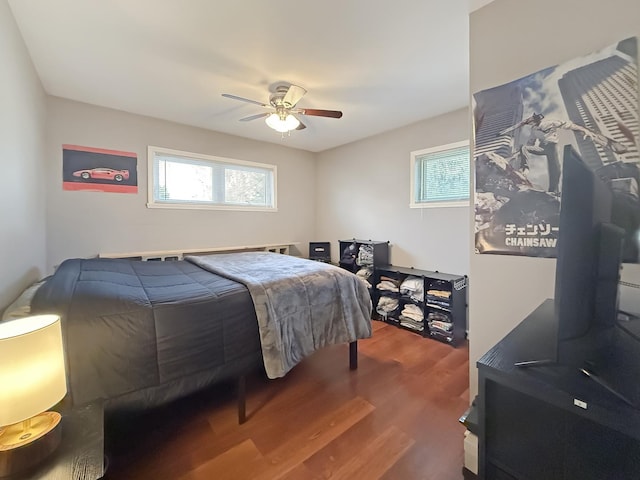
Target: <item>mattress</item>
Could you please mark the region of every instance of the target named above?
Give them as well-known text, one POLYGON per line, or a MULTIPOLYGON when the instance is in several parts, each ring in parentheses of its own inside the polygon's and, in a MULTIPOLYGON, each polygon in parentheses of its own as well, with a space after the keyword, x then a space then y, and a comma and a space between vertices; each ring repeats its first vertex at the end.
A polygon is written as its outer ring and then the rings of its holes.
POLYGON ((236 377, 240 371, 259 365, 261 349, 255 312, 250 294, 243 284, 204 270, 187 261, 149 262, 113 259, 70 259, 62 263, 53 275, 36 292, 32 305, 32 313, 57 313, 61 316, 65 343, 69 389, 74 405, 100 398, 106 399, 129 398, 141 407, 164 403, 220 379, 236 377))

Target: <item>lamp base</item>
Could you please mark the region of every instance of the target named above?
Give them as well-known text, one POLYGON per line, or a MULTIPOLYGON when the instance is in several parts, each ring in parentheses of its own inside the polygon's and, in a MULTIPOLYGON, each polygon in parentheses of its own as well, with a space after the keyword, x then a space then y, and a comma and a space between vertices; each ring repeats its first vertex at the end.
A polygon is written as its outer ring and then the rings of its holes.
POLYGON ((20 423, 0 428, 0 477, 4 477, 21 472, 38 464, 53 452, 61 442, 61 415, 56 412, 44 412, 20 423))

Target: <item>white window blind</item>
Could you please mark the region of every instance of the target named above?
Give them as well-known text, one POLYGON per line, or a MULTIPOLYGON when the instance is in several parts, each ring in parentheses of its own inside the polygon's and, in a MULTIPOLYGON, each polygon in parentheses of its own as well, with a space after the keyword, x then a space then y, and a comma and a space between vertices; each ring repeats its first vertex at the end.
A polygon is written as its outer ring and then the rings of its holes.
POLYGON ((149 147, 149 168, 150 176, 149 207, 180 208, 210 208, 260 210, 276 210, 276 170, 275 166, 154 147, 149 147))
POLYGON ((468 142, 458 142, 458 143, 417 151, 411 153, 411 207, 463 206, 469 204, 470 190, 470 158, 468 142))

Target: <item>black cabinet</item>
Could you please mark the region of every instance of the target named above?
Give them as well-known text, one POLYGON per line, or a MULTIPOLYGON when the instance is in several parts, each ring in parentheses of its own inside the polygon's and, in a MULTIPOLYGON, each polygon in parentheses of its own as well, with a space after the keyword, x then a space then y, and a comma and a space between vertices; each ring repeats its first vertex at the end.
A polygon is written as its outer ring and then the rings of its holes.
POLYGON ((72 407, 65 406, 66 398, 56 406, 55 410, 59 410, 62 415, 61 425, 62 433, 61 443, 53 453, 36 467, 21 473, 2 478, 6 480, 95 480, 103 477, 105 472, 104 455, 104 415, 102 401, 95 401, 84 405, 72 407))
POLYGON ((374 318, 450 344, 456 345, 465 338, 467 314, 467 277, 463 276, 390 265, 376 265, 373 278, 373 294, 374 318))
POLYGON ((331 246, 330 242, 309 242, 309 259, 326 263, 331 263, 331 246))
MULTIPOLYGON (((478 405, 479 479, 516 479, 539 480, 557 479, 596 480, 612 479, 620 480, 640 478, 640 410, 630 406, 584 375, 578 369, 558 364, 525 368, 516 368, 515 363, 527 359, 552 358, 557 327, 553 300, 547 300, 542 304, 478 361, 479 385, 478 405)), ((629 368, 624 363, 618 368, 629 368)))

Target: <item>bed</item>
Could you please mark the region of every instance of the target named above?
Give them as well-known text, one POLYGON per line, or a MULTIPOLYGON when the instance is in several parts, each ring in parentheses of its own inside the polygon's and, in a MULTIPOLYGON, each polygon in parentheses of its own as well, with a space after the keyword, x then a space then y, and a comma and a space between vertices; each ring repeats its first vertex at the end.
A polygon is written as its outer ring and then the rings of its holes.
POLYGON ((240 421, 244 421, 244 377, 257 368, 263 368, 270 379, 283 376, 305 357, 328 345, 350 343, 351 369, 357 366, 357 340, 371 337, 371 302, 367 288, 357 276, 335 266, 280 254, 263 252, 186 256, 183 260, 150 262, 103 258, 66 260, 36 291, 31 306, 31 313, 58 313, 62 318, 70 399, 75 405, 102 398, 107 410, 139 410, 162 405, 224 380, 238 379, 241 393, 238 404, 240 421))

